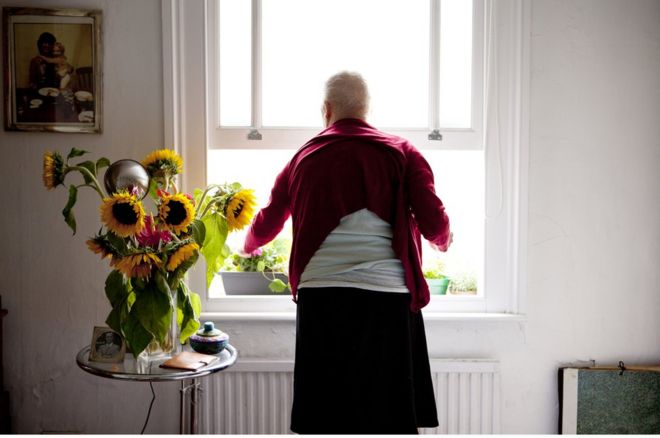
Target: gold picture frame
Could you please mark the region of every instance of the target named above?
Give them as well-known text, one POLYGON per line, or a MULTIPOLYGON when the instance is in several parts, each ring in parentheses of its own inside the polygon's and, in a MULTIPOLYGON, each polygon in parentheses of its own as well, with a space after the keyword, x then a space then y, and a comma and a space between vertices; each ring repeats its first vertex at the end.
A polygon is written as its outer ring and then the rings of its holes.
POLYGON ((51 9, 6 7, 3 10, 3 27, 5 130, 14 131, 40 131, 74 133, 102 133, 102 12, 97 10, 51 9))
POLYGON ((92 340, 90 344, 90 354, 89 361, 112 363, 120 363, 124 360, 126 349, 125 343, 120 334, 108 327, 103 327, 95 326, 93 332, 92 340))

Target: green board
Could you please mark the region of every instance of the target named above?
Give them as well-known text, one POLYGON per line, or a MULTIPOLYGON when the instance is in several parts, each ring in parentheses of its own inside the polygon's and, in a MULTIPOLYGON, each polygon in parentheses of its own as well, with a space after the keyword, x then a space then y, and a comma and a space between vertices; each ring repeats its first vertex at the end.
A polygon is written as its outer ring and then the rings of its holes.
POLYGON ((622 372, 616 369, 563 369, 562 426, 562 433, 593 434, 660 434, 660 370, 627 370, 622 372))

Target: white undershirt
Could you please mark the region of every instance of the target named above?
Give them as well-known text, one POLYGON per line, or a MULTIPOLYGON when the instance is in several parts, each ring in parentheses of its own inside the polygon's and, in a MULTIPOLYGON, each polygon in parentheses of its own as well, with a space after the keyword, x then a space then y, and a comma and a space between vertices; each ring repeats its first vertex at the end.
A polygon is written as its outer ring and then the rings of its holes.
POLYGON ((390 225, 368 209, 363 209, 342 218, 339 225, 330 233, 306 266, 298 288, 350 287, 385 292, 408 293, 402 265, 392 249, 392 230, 390 225))

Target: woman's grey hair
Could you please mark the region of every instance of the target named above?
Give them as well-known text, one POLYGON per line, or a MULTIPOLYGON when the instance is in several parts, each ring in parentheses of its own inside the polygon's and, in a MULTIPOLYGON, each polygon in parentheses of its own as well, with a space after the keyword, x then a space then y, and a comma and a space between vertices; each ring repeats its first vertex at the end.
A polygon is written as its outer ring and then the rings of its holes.
POLYGON ((330 77, 327 81, 325 87, 325 100, 331 104, 336 115, 342 117, 365 118, 369 107, 369 95, 367 85, 364 79, 359 73, 343 71, 330 77))

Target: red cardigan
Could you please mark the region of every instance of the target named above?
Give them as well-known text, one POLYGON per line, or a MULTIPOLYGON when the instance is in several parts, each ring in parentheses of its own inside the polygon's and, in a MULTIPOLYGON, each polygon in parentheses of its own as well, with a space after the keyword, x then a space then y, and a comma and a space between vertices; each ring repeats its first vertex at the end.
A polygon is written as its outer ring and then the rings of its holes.
POLYGON ((289 267, 289 279, 294 299, 301 274, 309 261, 328 235, 336 228, 343 217, 366 207, 390 224, 393 230, 392 247, 403 266, 406 284, 412 296, 411 309, 417 312, 429 302, 429 290, 421 270, 421 243, 420 234, 443 250, 447 249, 450 234, 448 218, 441 200, 435 194, 433 172, 419 151, 405 139, 381 132, 361 120, 343 118, 321 132, 301 147, 277 177, 268 204, 255 216, 245 240, 244 251, 250 253, 275 238, 291 214, 293 222, 293 239, 289 267))

